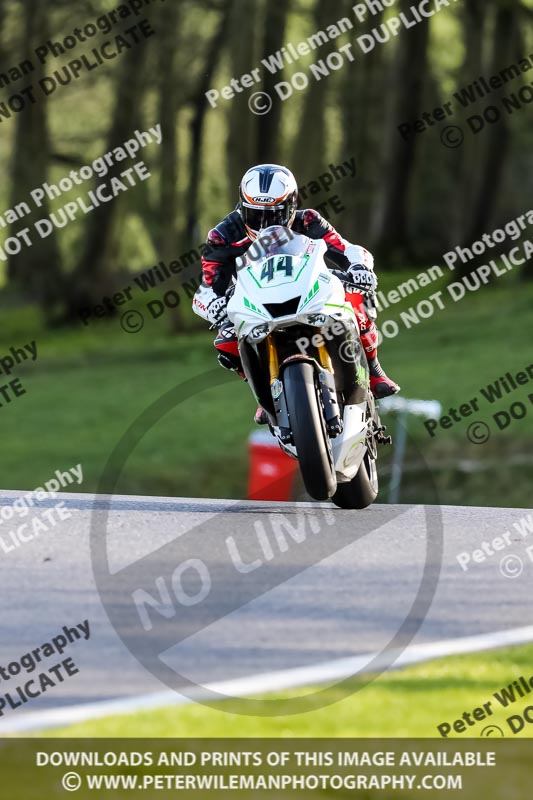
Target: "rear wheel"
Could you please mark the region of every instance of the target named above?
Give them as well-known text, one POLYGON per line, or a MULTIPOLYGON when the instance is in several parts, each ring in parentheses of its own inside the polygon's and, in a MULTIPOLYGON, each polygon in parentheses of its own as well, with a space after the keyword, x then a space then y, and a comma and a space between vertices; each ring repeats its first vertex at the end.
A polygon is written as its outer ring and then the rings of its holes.
POLYGON ((332 499, 334 504, 343 509, 364 509, 371 505, 376 499, 378 492, 378 480, 376 464, 375 460, 371 458, 368 450, 356 475, 350 482, 339 484, 337 490, 332 499))
POLYGON ((330 442, 326 429, 321 402, 315 381, 315 370, 309 362, 293 363, 286 367, 283 374, 283 381, 291 429, 306 490, 315 500, 324 501, 332 497, 336 488, 336 479, 330 442))
MULTIPOLYGON (((376 499, 379 487, 376 461, 377 455, 375 438, 372 434, 367 443, 367 450, 357 473, 350 482, 339 484, 336 492, 332 499, 334 504, 341 508, 362 510, 371 505, 376 499)), ((370 425, 374 431, 380 424, 373 396, 369 394, 367 402, 367 412, 370 425)))

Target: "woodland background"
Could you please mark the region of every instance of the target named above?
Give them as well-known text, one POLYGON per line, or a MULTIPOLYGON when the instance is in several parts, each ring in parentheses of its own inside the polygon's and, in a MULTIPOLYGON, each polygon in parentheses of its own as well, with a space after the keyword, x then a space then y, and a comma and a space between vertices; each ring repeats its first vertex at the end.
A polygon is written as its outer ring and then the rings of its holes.
MULTIPOLYGON (((9 264, 7 282, 31 295, 49 312, 58 304, 68 310, 80 294, 101 298, 117 271, 145 268, 152 259, 171 259, 202 242, 206 230, 234 206, 239 179, 249 165, 270 160, 289 164, 302 184, 324 172, 328 163, 356 156, 358 171, 357 181, 341 198, 346 209, 335 223, 348 238, 364 242, 379 254, 381 270, 414 261, 430 263, 455 244, 466 244, 527 208, 533 185, 530 111, 527 107, 475 136, 467 135, 463 148, 446 149, 433 129, 404 142, 396 127, 449 100, 453 92, 483 75, 488 77, 533 51, 533 7, 517 0, 463 0, 363 56, 354 38, 385 21, 380 13, 359 24, 352 13, 352 0, 289 0, 280 4, 258 0, 175 0, 146 7, 146 13, 157 33, 144 45, 82 78, 2 124, 3 207, 12 206, 36 186, 60 176, 124 141, 135 128, 161 121, 164 136, 157 181, 144 191, 131 192, 65 232, 57 232, 9 264), (276 99, 272 113, 259 118, 248 111, 249 90, 212 110, 205 97, 206 90, 241 75, 290 41, 296 43, 345 16, 356 24, 352 33, 321 48, 301 63, 319 58, 351 39, 357 60, 284 103, 276 99)), ((1 0, 0 71, 33 55, 34 49, 49 38, 60 39, 76 27, 118 6, 103 1, 28 0, 22 3, 1 0)), ((273 85, 302 67, 298 63, 273 76, 266 72, 264 88, 274 96, 273 85)), ((67 56, 45 63, 43 75, 69 61, 67 56)), ((387 13, 408 12, 413 0, 401 0, 387 13)), ((469 115, 495 100, 497 92, 464 113, 469 115)), ((79 50, 109 37, 100 35, 79 50)), ((503 92, 520 88, 515 80, 503 92)))
MULTIPOLYGON (((356 158, 357 177, 334 188, 346 210, 331 220, 343 235, 374 250, 383 290, 441 260, 443 253, 459 244, 465 246, 529 209, 533 195, 532 104, 474 136, 467 134, 462 148, 443 147, 438 126, 405 142, 396 127, 449 100, 454 92, 482 76, 488 77, 533 52, 533 3, 529 0, 462 0, 363 56, 354 39, 400 11, 408 14, 413 0, 398 0, 394 7, 359 24, 352 13, 353 0, 251 0, 169 0, 148 6, 145 14, 87 42, 72 56, 47 61, 42 70, 45 75, 146 15, 157 33, 143 45, 71 83, 0 125, 0 208, 9 209, 45 181, 53 182, 124 142, 136 130, 162 123, 163 145, 146 156, 154 178, 0 265, 0 348, 37 338, 41 346, 38 364, 22 368, 29 396, 0 411, 0 423, 6 451, 0 485, 30 488, 69 457, 86 460, 89 485, 93 488, 106 457, 128 422, 169 385, 215 365, 208 331, 190 312, 188 297, 175 313, 146 326, 137 337, 129 336, 111 319, 85 329, 80 325, 78 310, 125 286, 135 273, 198 248, 210 228, 236 205, 239 179, 252 163, 272 161, 289 165, 302 185, 326 171, 328 164, 356 158), (265 82, 212 110, 204 92, 247 72, 288 42, 296 44, 345 16, 355 23, 354 30, 272 77, 265 69, 265 82), (283 103, 277 100, 270 115, 258 117, 248 111, 249 94, 260 88, 274 95, 273 86, 351 40, 356 60, 283 103)), ((530 363, 532 272, 530 262, 506 280, 384 346, 384 366, 404 385, 404 394, 458 404, 508 370, 530 363)), ((253 402, 243 386, 232 383, 200 403, 203 414, 199 432, 198 407, 168 433, 150 442, 123 487, 126 491, 241 496, 245 490, 246 439, 253 402), (235 414, 221 426, 221 398, 224 394, 235 414), (222 476, 217 467, 223 457, 230 467, 222 476)), ((418 421, 412 434, 438 467, 439 495, 448 501, 488 503, 502 453, 519 458, 519 467, 508 466, 508 484, 498 502, 527 505, 532 473, 527 461, 533 428, 532 415, 484 449, 469 446, 461 429, 431 442, 418 421)), ((120 4, 103 0, 0 0, 0 73, 26 59, 49 38, 58 40, 120 4)), ((464 113, 468 116, 499 100, 496 91, 464 113)), ((424 487, 413 482, 406 495, 410 499, 427 499, 424 487)), ((25 82, 0 89, 0 103, 25 82)), ((29 223, 26 218, 0 234, 12 234, 29 223)), ((513 81, 501 93, 517 91, 521 81, 513 81)), ((522 75, 523 86, 532 82, 533 70, 522 75)), ((49 211, 79 194, 51 203, 49 211)), ((457 114, 449 124, 467 125, 457 114)), ((463 270, 472 270, 482 262, 474 260, 463 270)))

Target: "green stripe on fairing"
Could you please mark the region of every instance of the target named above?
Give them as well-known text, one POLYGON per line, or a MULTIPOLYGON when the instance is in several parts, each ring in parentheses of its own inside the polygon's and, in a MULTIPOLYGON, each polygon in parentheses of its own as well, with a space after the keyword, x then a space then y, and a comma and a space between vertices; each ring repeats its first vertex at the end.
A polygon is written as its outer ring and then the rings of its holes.
POLYGON ((247 270, 247 271, 256 283, 259 288, 264 288, 260 282, 257 279, 253 273, 252 269, 250 266, 247 270))
POLYGON ((296 282, 299 278, 304 269, 307 267, 310 256, 306 255, 304 258, 304 263, 301 268, 296 277, 294 282, 296 282))
POLYGON ((299 310, 302 310, 313 298, 318 292, 320 288, 319 281, 320 280, 317 280, 309 293, 299 308, 299 310))
POLYGON ((267 319, 269 318, 269 316, 258 308, 245 297, 244 300, 244 304, 246 308, 248 308, 267 319))
POLYGON ((341 305, 337 304, 327 303, 324 307, 329 307, 340 308, 349 312, 353 314, 354 318, 356 316, 354 311, 352 307, 351 306, 347 304, 341 305))

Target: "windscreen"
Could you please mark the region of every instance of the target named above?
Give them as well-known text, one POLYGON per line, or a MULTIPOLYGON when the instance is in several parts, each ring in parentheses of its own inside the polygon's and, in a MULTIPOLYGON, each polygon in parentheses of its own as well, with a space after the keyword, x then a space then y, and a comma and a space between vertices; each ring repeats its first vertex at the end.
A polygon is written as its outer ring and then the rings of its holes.
POLYGON ((281 226, 271 226, 263 231, 247 252, 248 258, 252 261, 259 261, 271 255, 288 255, 301 256, 305 255, 310 243, 310 239, 305 236, 296 234, 289 229, 281 226))

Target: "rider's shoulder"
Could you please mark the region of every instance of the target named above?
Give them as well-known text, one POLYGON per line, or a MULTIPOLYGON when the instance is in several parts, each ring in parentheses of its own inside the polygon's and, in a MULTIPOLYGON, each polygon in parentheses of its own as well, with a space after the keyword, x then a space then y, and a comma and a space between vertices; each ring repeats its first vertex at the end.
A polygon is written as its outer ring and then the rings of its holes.
MULTIPOLYGON (((295 220, 291 228, 297 233, 308 233, 311 231, 315 234, 323 228, 325 233, 330 227, 324 218, 315 209, 303 209, 296 212, 295 220)), ((315 235, 313 238, 317 238, 315 235)))
POLYGON ((217 225, 216 227, 210 230, 207 236, 207 240, 208 244, 215 246, 222 246, 227 245, 227 241, 217 225))
POLYGON ((242 238, 246 233, 240 214, 235 210, 228 215, 209 232, 207 239, 208 243, 217 246, 226 246, 242 238))

